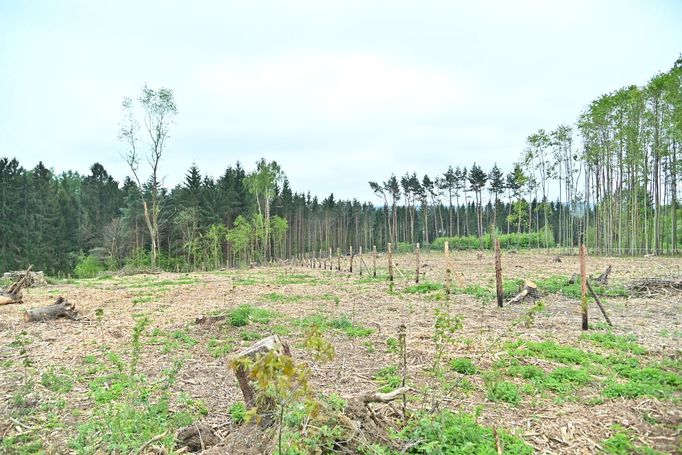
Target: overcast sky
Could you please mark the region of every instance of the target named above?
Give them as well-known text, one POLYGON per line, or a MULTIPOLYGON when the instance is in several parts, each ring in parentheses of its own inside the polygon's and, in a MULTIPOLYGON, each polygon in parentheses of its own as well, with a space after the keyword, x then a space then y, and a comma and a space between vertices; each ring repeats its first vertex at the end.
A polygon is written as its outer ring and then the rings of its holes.
POLYGON ((481 164, 487 171, 495 161, 506 171, 523 150, 526 136, 540 128, 552 129, 561 123, 573 123, 582 109, 595 97, 626 85, 643 84, 655 73, 668 70, 682 51, 682 0, 604 1, 370 1, 130 1, 42 1, 0 0, 0 156, 15 156, 29 169, 42 160, 57 172, 71 169, 84 173, 97 160, 120 182, 128 173, 121 156, 126 147, 117 138, 123 96, 136 97, 143 85, 173 89, 179 111, 161 167, 168 186, 178 183, 194 160, 203 172, 216 177, 238 160, 249 170, 260 157, 279 162, 295 190, 377 202, 366 182, 410 171, 432 175, 443 173, 448 166, 481 164))

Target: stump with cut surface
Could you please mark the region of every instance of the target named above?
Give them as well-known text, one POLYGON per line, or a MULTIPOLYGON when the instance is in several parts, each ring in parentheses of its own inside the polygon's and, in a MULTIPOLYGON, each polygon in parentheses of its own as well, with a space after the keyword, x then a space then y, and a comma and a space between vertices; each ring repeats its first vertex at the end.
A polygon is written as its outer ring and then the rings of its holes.
POLYGON ((512 304, 518 303, 522 303, 526 298, 538 298, 539 294, 537 286, 534 282, 529 280, 525 282, 525 286, 519 294, 507 302, 507 305, 512 304))
POLYGON ((62 317, 71 319, 72 320, 78 320, 78 312, 75 307, 76 306, 60 296, 57 299, 54 304, 43 307, 25 310, 24 317, 25 322, 37 322, 54 320, 62 317))
POLYGON ((246 358, 253 360, 260 355, 264 355, 271 351, 278 351, 288 356, 291 356, 289 346, 282 342, 278 335, 272 335, 259 341, 252 346, 239 353, 233 358, 234 372, 243 395, 247 408, 252 408, 257 407, 256 392, 249 380, 249 374, 248 370, 242 367, 239 361, 246 358))

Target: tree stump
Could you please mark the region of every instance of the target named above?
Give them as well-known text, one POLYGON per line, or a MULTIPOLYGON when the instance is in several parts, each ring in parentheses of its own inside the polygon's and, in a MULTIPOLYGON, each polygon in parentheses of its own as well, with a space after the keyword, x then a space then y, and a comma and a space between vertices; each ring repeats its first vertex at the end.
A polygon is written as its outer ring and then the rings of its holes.
POLYGON ((612 266, 610 264, 605 271, 601 274, 594 280, 595 282, 605 286, 608 284, 608 278, 612 270, 612 266))
POLYGON ((529 297, 534 298, 538 298, 539 294, 537 286, 534 282, 527 280, 523 289, 523 290, 516 296, 507 302, 507 305, 512 304, 518 303, 522 303, 525 299, 529 297))
POLYGON ((279 351, 289 356, 291 355, 289 347, 286 343, 282 342, 278 335, 272 335, 259 341, 252 346, 241 352, 235 355, 232 361, 236 378, 243 395, 247 408, 253 408, 257 406, 256 392, 249 380, 249 371, 241 366, 239 360, 247 358, 252 360, 259 356, 267 353, 271 351, 279 351))
POLYGON ((33 322, 48 321, 63 317, 73 320, 78 320, 78 312, 75 307, 76 306, 60 296, 57 299, 54 304, 43 307, 25 310, 24 317, 25 322, 33 322))

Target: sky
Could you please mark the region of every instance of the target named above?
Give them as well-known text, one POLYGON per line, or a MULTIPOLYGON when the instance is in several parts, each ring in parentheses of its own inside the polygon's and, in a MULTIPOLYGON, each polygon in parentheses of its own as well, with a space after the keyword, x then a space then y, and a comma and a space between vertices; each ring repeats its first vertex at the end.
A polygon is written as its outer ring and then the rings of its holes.
POLYGON ((16 157, 26 169, 42 161, 58 173, 71 169, 87 175, 93 162, 100 162, 119 182, 130 173, 122 157, 128 149, 118 138, 122 98, 138 96, 143 86, 172 89, 179 110, 160 166, 167 187, 178 184, 193 162, 208 176, 217 177, 238 161, 249 171, 261 157, 280 163, 294 191, 381 203, 368 187, 368 180, 384 181, 393 173, 443 174, 449 165, 470 167, 475 161, 487 171, 495 162, 507 172, 524 150, 526 137, 541 128, 550 130, 563 123, 573 124, 581 111, 596 97, 630 84, 644 85, 655 73, 669 70, 682 51, 682 0, 464 1, 353 1, 127 1, 105 2, 0 0, 0 157, 16 157))

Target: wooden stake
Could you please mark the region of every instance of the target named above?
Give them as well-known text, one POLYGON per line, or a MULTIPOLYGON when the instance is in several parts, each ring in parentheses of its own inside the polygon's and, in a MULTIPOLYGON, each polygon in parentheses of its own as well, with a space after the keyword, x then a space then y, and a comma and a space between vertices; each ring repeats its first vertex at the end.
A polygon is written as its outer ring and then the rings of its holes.
MULTIPOLYGON (((399 336, 398 334, 400 348, 401 352, 402 374, 402 388, 406 388, 407 368, 407 362, 406 339, 406 324, 401 324, 399 328, 399 336)), ((404 420, 407 421, 406 406, 406 398, 404 394, 403 396, 402 411, 404 420)))
POLYGON ((445 279, 445 288, 446 296, 449 296, 451 292, 451 270, 450 257, 449 242, 445 240, 444 246, 445 258, 446 262, 445 279))
POLYGON ((580 253, 580 257, 581 289, 581 304, 582 326, 582 330, 588 330, 589 326, 588 321, 587 292, 586 256, 585 245, 581 241, 580 253))
POLYGON ((388 259, 388 264, 389 282, 392 284, 394 280, 393 271, 393 260, 392 249, 392 245, 389 241, 388 245, 388 249, 387 253, 388 259))
POLYGON ((374 245, 373 248, 373 277, 376 277, 377 273, 376 272, 376 262, 377 256, 376 245, 374 245))
POLYGON ((503 307, 503 299, 504 295, 502 279, 502 270, 501 261, 500 244, 499 239, 495 239, 495 261, 496 281, 496 285, 497 299, 498 307, 503 307))
POLYGON ((349 253, 350 251, 349 266, 349 272, 352 273, 353 271, 353 257, 354 259, 353 252, 353 248, 351 244, 350 248, 349 253))
POLYGON ((415 251, 416 257, 416 274, 415 283, 419 285, 420 277, 420 243, 418 243, 417 242, 415 251))
MULTIPOLYGON (((362 257, 362 246, 359 246, 359 254, 358 254, 360 259, 361 259, 363 263, 364 265, 364 259, 362 257)), ((363 269, 364 268, 360 267, 360 274, 362 277, 363 273, 363 269)))

